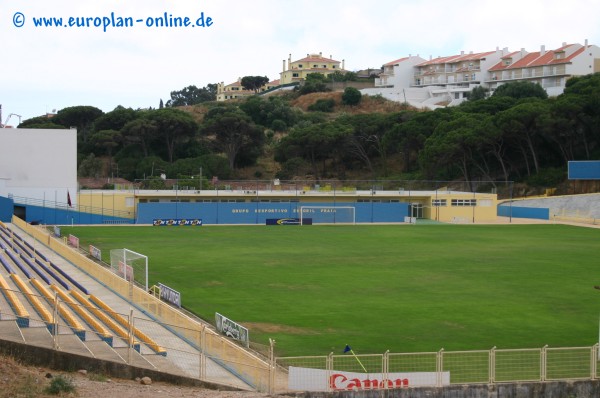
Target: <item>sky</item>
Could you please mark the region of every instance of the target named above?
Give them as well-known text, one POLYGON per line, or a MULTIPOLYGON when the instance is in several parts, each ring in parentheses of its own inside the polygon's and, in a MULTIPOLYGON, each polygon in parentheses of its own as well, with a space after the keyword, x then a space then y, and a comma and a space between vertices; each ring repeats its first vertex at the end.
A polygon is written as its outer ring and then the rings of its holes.
MULTIPOLYGON (((381 0, 372 2, 353 0, 58 0, 0 0, 0 100, 3 124, 10 114, 20 115, 23 120, 72 106, 92 105, 107 113, 120 105, 134 109, 154 107, 170 99, 170 92, 192 85, 203 87, 210 83, 231 83, 244 76, 261 75, 275 81, 283 69, 282 60, 298 60, 310 53, 319 53, 345 63, 345 68, 352 71, 379 67, 388 62, 410 55, 418 55, 425 58, 499 49, 539 51, 541 44, 548 50, 560 47, 563 42, 600 45, 600 1, 596 0, 453 0, 381 0), (188 27, 156 27, 157 19, 166 15, 167 22, 188 17, 188 27), (62 18, 63 27, 36 26, 35 21, 44 18, 62 18), (132 21, 131 26, 118 26, 120 22, 132 21)), ((8 124, 17 125, 19 116, 12 116, 8 124)))

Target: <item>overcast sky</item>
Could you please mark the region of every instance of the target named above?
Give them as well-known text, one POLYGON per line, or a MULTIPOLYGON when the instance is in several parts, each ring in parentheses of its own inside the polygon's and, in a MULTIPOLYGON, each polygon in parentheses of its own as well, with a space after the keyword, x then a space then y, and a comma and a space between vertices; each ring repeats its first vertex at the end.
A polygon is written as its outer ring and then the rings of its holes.
MULTIPOLYGON (((22 120, 71 106, 93 105, 107 112, 119 105, 135 108, 158 107, 161 97, 166 103, 171 92, 193 84, 199 87, 223 81, 227 84, 247 75, 265 75, 272 80, 279 78, 283 59, 297 60, 309 53, 322 53, 344 62, 347 70, 378 68, 384 63, 412 54, 425 58, 457 54, 462 51, 484 52, 506 47, 512 50, 538 51, 542 44, 548 49, 560 47, 563 42, 600 45, 600 0, 453 0, 381 0, 377 1, 341 0, 95 0, 0 0, 0 103, 3 109, 2 123, 11 112, 22 116, 22 120), (204 27, 147 27, 148 18, 162 17, 165 13, 173 17, 188 17, 193 25, 203 12, 205 24, 210 16, 212 25, 204 27), (62 17, 65 26, 70 18, 82 18, 91 27, 34 27, 34 17, 62 17), (107 17, 112 25, 111 12, 117 24, 121 18, 131 17, 134 27, 94 27, 94 18, 107 17)), ((14 117, 9 124, 17 124, 18 118, 14 117)))

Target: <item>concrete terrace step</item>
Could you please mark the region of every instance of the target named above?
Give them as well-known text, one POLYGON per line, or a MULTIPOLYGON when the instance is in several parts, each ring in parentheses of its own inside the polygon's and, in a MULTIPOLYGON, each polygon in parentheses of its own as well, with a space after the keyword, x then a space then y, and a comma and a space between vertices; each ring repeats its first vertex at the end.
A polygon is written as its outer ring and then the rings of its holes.
POLYGON ((24 339, 19 327, 17 325, 15 320, 6 320, 6 315, 2 313, 2 320, 0 320, 0 335, 2 339, 11 341, 20 342, 24 342, 24 339))

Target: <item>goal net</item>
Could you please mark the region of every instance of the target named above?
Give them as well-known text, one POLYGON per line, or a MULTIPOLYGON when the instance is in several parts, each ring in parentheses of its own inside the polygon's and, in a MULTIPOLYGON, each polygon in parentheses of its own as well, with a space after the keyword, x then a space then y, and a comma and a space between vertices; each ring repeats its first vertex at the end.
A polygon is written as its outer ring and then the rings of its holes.
POLYGON ((123 249, 110 250, 110 260, 111 270, 115 273, 128 281, 137 283, 148 291, 148 257, 125 248, 123 249))
POLYGON ((300 225, 305 225, 307 220, 311 218, 312 224, 355 224, 355 207, 351 206, 300 206, 300 225))

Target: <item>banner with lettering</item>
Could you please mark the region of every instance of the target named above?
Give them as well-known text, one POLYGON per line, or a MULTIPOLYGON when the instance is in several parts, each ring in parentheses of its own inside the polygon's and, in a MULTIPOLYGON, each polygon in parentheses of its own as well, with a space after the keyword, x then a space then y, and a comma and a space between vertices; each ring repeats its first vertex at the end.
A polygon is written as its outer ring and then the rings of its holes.
POLYGON ((450 372, 413 372, 391 373, 363 373, 305 368, 294 367, 290 366, 289 369, 288 386, 290 390, 305 391, 343 391, 366 390, 393 389, 413 387, 438 386, 438 375, 440 378, 439 382, 442 386, 446 386, 450 384, 450 372))

